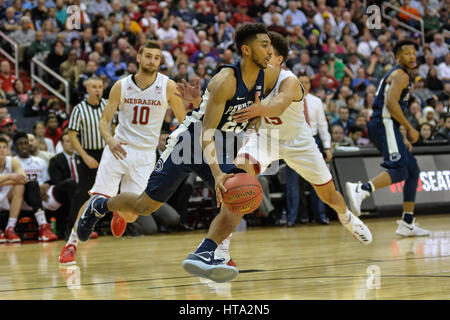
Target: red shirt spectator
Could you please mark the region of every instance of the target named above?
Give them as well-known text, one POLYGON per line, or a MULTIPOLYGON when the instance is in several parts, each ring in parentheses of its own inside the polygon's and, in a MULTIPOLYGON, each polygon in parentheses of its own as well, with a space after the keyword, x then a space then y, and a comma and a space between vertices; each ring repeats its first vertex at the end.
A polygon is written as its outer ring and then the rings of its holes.
POLYGON ((247 2, 245 1, 240 1, 238 7, 238 12, 234 13, 231 18, 229 22, 234 27, 238 23, 243 23, 247 22, 249 23, 253 23, 255 22, 251 17, 247 15, 248 7, 247 2))
POLYGON ((328 73, 328 65, 323 61, 322 61, 320 66, 319 73, 315 75, 311 83, 312 89, 316 89, 322 86, 321 80, 322 76, 327 78, 327 88, 330 89, 336 89, 338 88, 340 84, 338 80, 333 76, 329 74, 328 73))
POLYGON ((9 61, 3 60, 0 65, 0 83, 1 89, 7 93, 9 93, 13 91, 13 85, 16 79, 16 77, 12 74, 11 73, 9 61))
MULTIPOLYGON (((419 18, 421 17, 419 12, 414 8, 410 6, 410 2, 409 0, 405 0, 405 2, 404 6, 401 7, 401 10, 403 10, 409 13, 418 17, 419 18)), ((409 22, 412 18, 408 15, 400 11, 399 13, 399 17, 402 21, 409 22)))

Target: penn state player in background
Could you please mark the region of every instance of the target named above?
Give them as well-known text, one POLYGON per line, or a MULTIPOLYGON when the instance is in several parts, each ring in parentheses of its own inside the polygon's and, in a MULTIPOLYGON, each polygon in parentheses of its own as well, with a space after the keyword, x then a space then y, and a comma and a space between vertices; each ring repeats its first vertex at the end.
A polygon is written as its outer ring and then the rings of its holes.
MULTIPOLYGON (((146 188, 149 175, 155 166, 156 154, 155 150, 158 144, 161 127, 168 107, 170 106, 179 122, 184 120, 186 113, 184 105, 180 97, 176 95, 177 89, 176 83, 164 75, 158 72, 162 57, 161 47, 154 41, 149 40, 140 47, 137 57, 139 68, 137 73, 115 82, 111 90, 108 101, 102 113, 99 124, 100 133, 107 145, 102 155, 94 185, 89 192, 91 195, 100 194, 107 197, 116 196, 120 188, 129 192, 140 193, 146 188), (117 110, 119 122, 113 136, 110 128, 110 124, 117 110)), ((73 229, 69 239, 61 251, 59 258, 60 264, 74 264, 79 240, 84 241, 89 240, 90 232, 86 239, 84 234, 79 234, 73 229)), ((126 221, 114 214, 111 222, 113 235, 120 238, 126 227, 126 221)), ((78 218, 82 214, 88 201, 79 209, 78 218)))
MULTIPOLYGON (((125 192, 109 199, 95 194, 89 201, 77 227, 78 235, 83 234, 83 238, 88 239, 95 225, 108 211, 132 213, 140 215, 147 215, 156 211, 171 195, 191 171, 197 173, 216 193, 217 205, 220 206, 222 200, 221 193, 227 190, 223 186, 224 181, 234 173, 241 172, 233 163, 235 154, 228 154, 227 145, 234 145, 236 135, 251 126, 250 122, 236 123, 232 117, 240 109, 252 104, 257 93, 261 94, 264 89, 265 75, 261 69, 266 68, 271 56, 272 49, 266 27, 262 24, 246 24, 236 31, 236 44, 242 59, 234 64, 223 67, 211 80, 203 96, 200 106, 187 117, 170 136, 166 150, 162 155, 150 177, 146 190, 141 195, 125 192), (222 133, 222 139, 214 139, 214 132, 222 133)), ((227 226, 234 225, 236 220, 240 221, 241 217, 222 206, 221 210, 212 223, 206 237, 195 253, 188 256, 182 265, 192 274, 205 277, 217 282, 229 281, 238 275, 238 271, 235 267, 226 265, 223 261, 214 257, 214 252, 217 247, 231 232, 227 226)), ((268 80, 273 87, 278 75, 273 74, 268 80)), ((126 214, 122 216, 129 222, 134 218, 126 214)))
POLYGON ((402 236, 428 236, 430 232, 415 225, 414 210, 416 193, 420 171, 416 160, 412 152, 412 144, 419 139, 419 132, 410 124, 403 113, 408 107, 409 90, 411 83, 409 73, 416 65, 416 54, 414 41, 406 40, 401 40, 393 48, 397 63, 383 78, 379 85, 373 105, 373 111, 368 126, 369 138, 382 154, 384 161, 381 166, 387 169, 366 183, 346 183, 346 188, 352 209, 355 214, 361 215, 361 202, 377 189, 383 188, 395 183, 405 181, 403 193, 404 197, 402 219, 397 221, 399 225, 395 233, 402 236), (400 125, 405 127, 411 142, 404 138, 399 129, 400 125))

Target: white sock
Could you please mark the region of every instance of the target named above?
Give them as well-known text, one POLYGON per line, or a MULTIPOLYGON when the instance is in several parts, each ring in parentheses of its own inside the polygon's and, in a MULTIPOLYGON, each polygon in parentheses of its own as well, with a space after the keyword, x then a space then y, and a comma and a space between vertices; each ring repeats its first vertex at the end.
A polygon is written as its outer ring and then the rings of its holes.
POLYGON ((35 216, 39 226, 43 225, 48 223, 45 216, 45 212, 41 209, 39 209, 35 214, 35 216))
POLYGON ((78 236, 73 227, 69 238, 66 244, 66 246, 67 246, 71 244, 75 246, 76 247, 78 246, 79 240, 78 236))
POLYGON ((14 229, 16 225, 17 221, 17 218, 11 218, 11 216, 8 220, 8 221, 7 225, 6 230, 10 227, 12 227, 14 229))
POLYGON ((227 252, 229 251, 230 243, 232 235, 232 232, 226 239, 222 241, 222 242, 218 247, 222 250, 227 252))
POLYGON ((350 210, 347 208, 345 213, 343 214, 339 214, 339 218, 341 222, 345 224, 346 223, 349 221, 351 214, 350 210))

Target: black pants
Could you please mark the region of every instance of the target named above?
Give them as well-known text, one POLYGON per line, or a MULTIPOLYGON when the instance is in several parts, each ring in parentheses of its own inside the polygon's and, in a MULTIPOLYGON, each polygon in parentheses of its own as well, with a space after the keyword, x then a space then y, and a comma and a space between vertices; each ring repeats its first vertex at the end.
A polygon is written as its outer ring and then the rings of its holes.
MULTIPOLYGON (((52 192, 55 200, 61 204, 60 208, 54 211, 46 211, 46 216, 54 216, 57 221, 57 234, 59 238, 65 236, 66 229, 71 227, 73 225, 67 226, 67 222, 68 214, 72 205, 74 195, 73 190, 75 190, 77 184, 74 179, 67 179, 55 185, 52 192)), ((39 185, 37 181, 31 181, 25 184, 24 201, 33 208, 33 213, 42 208, 42 199, 39 185)))
MULTIPOLYGON (((77 170, 79 179, 72 203, 67 221, 66 238, 67 240, 70 235, 71 230, 76 220, 79 210, 82 206, 89 198, 88 192, 92 187, 95 181, 97 169, 90 169, 83 161, 78 155, 76 160, 77 166, 77 170)), ((100 163, 100 161, 103 150, 86 150, 87 153, 94 158, 100 163)))

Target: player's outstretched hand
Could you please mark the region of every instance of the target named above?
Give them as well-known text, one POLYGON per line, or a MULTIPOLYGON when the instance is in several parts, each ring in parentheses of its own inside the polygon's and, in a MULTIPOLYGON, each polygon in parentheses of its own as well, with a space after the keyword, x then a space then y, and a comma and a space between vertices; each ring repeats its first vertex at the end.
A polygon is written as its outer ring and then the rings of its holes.
POLYGON ((253 104, 236 112, 236 113, 237 114, 233 115, 233 120, 239 123, 247 121, 256 117, 258 117, 262 115, 262 105, 259 97, 259 93, 258 91, 255 95, 255 100, 253 104))
POLYGON ((123 142, 118 141, 113 138, 110 138, 107 143, 112 153, 117 160, 123 160, 127 155, 126 151, 124 150, 122 146, 128 144, 123 142))
POLYGON ((217 207, 219 208, 222 202, 222 194, 223 192, 227 192, 227 190, 224 185, 226 179, 227 179, 235 175, 233 174, 227 174, 223 173, 215 177, 215 188, 217 207))
POLYGON ((190 103, 195 103, 201 95, 200 82, 200 78, 197 78, 195 82, 194 86, 192 86, 187 82, 183 79, 182 78, 182 83, 177 83, 177 86, 178 92, 175 92, 175 95, 179 96, 183 101, 190 103))
POLYGON ((408 130, 408 135, 410 139, 411 142, 414 143, 418 141, 419 137, 419 133, 416 129, 412 128, 408 130))

